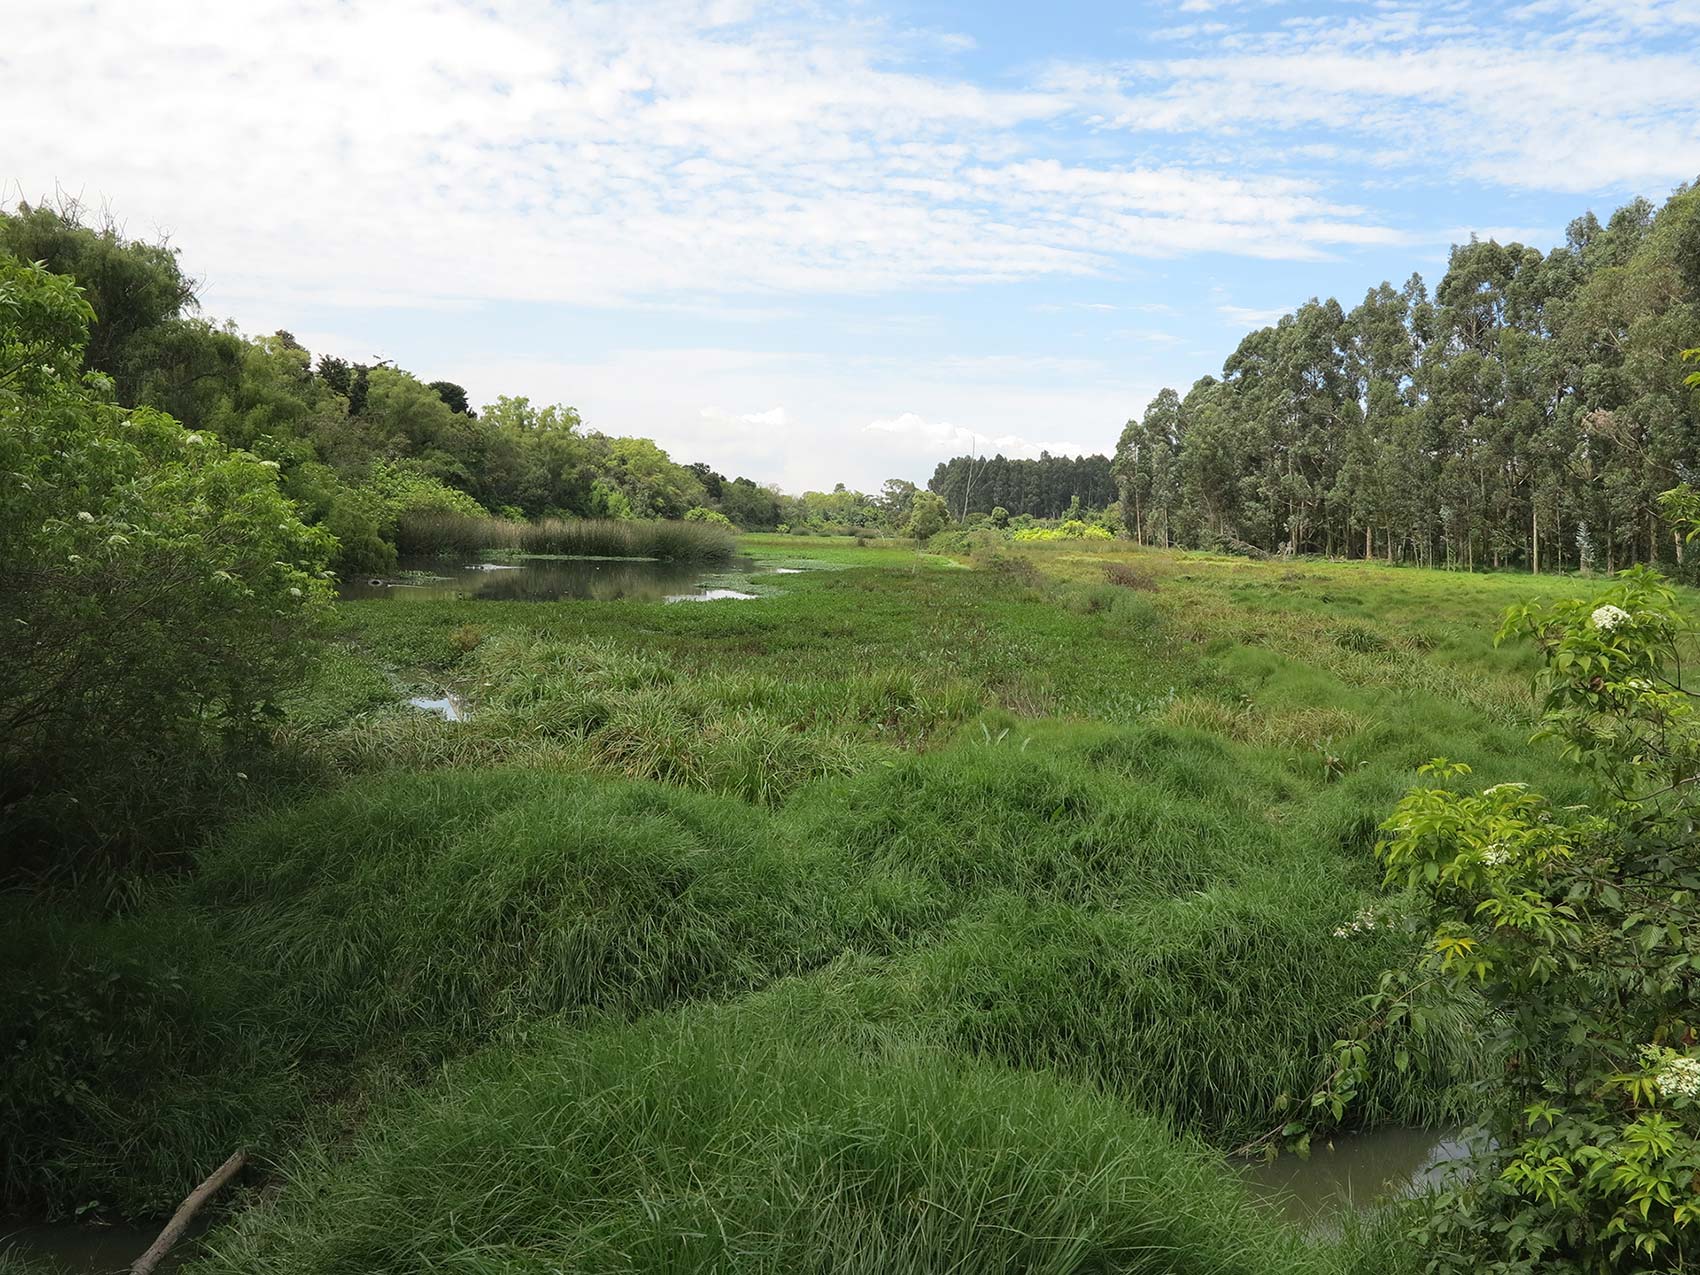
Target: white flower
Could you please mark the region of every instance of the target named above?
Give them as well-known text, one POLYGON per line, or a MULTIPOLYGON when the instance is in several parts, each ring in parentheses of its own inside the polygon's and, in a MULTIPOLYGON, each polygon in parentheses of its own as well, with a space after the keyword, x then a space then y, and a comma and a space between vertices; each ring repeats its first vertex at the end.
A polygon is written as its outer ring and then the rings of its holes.
POLYGON ((186 436, 186 443, 198 445, 203 442, 202 436, 198 433, 191 433, 186 436))
POLYGON ((1661 1092, 1671 1097, 1700 1098, 1700 1058, 1683 1055, 1673 1050, 1647 1045, 1641 1051, 1644 1062, 1655 1071, 1654 1082, 1661 1092))
POLYGON ((1375 908, 1364 908, 1350 921, 1332 931, 1335 938, 1349 938, 1356 934, 1371 931, 1377 927, 1379 919, 1375 908))
POLYGON ((271 460, 263 460, 259 463, 264 467, 265 467, 275 470, 281 469, 278 462, 271 460))
POLYGON ((302 590, 297 587, 292 587, 287 591, 291 597, 300 598, 302 595, 302 590))
POLYGON ((87 523, 91 523, 95 521, 93 514, 88 511, 80 511, 77 515, 78 520, 87 523))
POLYGON ((1484 863, 1490 866, 1501 866, 1509 862, 1511 858, 1511 852, 1501 844, 1496 844, 1487 848, 1483 853, 1482 858, 1484 863))
POLYGON ((1607 604, 1594 609, 1590 618, 1595 627, 1602 630, 1610 631, 1620 624, 1631 619, 1630 614, 1615 605, 1607 604))

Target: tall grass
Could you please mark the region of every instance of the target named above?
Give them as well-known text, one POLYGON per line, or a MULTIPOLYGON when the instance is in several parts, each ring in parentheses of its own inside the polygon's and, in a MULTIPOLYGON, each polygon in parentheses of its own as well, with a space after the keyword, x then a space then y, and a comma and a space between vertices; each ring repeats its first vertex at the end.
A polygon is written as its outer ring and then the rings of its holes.
POLYGON ((444 555, 471 554, 493 550, 581 557, 642 558, 690 562, 722 561, 732 556, 736 533, 705 523, 660 520, 554 519, 526 522, 472 516, 434 509, 405 515, 397 526, 397 548, 404 555, 444 555))
MULTIPOLYGON (((0 1041, 19 1043, 0 1082, 0 1208, 167 1207, 240 1143, 276 1165, 313 1130, 298 1189, 251 1220, 220 1261, 250 1269, 646 1269, 720 1263, 726 1269, 1142 1269, 1288 1269, 1210 1181, 1196 1189, 1232 1223, 1213 1231, 1183 1197, 1118 1175, 1141 1156, 1195 1181, 1131 1105, 1223 1148, 1268 1125, 1283 1093, 1302 1099, 1378 970, 1401 957, 1391 934, 1331 937, 1375 888, 1374 827, 1428 756, 1468 756, 1485 782, 1526 778, 1576 799, 1512 711, 1528 670, 1454 627, 1510 596, 1459 577, 1455 601, 1422 573, 1371 573, 1361 599, 1332 566, 1298 578, 1273 567, 1143 553, 1155 591, 1105 580, 1106 555, 1020 552, 996 570, 933 570, 908 553, 825 546, 852 570, 790 577, 762 607, 348 606, 348 642, 290 709, 295 731, 337 760, 343 786, 236 828, 198 851, 192 875, 151 886, 121 915, 104 919, 0 895, 0 1041), (474 719, 455 725, 381 709, 396 668, 472 694, 474 719), (475 1048, 490 1055, 398 1115, 379 1099, 475 1048), (809 1003, 780 1022, 764 1015, 781 992, 809 1003), (391 1112, 350 1143, 375 1102, 391 1112)), ((1375 1117, 1422 1120, 1446 1114, 1453 1084, 1484 1065, 1463 1006, 1450 1040, 1364 1097, 1375 1117)))
POLYGON ((1063 1275, 1096 1270, 1171 1275, 1329 1271, 1338 1255, 1308 1243, 1250 1204, 1235 1182, 1196 1148, 1176 1141, 1156 1122, 1068 1085, 916 1053, 873 1062, 813 1042, 757 1005, 575 1035, 543 1034, 528 1053, 498 1052, 452 1072, 431 1094, 383 1113, 344 1157, 319 1148, 300 1158, 285 1196, 213 1241, 202 1271, 265 1275, 434 1270, 908 1275, 1001 1270, 1063 1275))

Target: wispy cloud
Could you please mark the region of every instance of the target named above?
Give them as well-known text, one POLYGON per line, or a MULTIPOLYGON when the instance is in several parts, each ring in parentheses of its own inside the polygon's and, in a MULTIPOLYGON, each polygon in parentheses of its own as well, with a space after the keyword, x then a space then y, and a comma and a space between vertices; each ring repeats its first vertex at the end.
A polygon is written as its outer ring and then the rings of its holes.
POLYGON ((1114 64, 1076 63, 1052 67, 1042 86, 1096 104, 1103 127, 1145 134, 1190 134, 1250 140, 1302 131, 1309 147, 1330 144, 1334 155, 1360 165, 1461 175, 1490 185, 1587 192, 1682 181, 1700 172, 1700 94, 1695 90, 1700 24, 1692 9, 1656 0, 1617 0, 1613 3, 1549 0, 1510 9, 1461 3, 1384 2, 1364 10, 1291 17, 1273 30, 1236 29, 1208 54, 1114 64), (1650 45, 1644 37, 1656 29, 1667 37, 1650 45))
POLYGON ((1227 322, 1239 327, 1260 327, 1273 324, 1291 311, 1291 307, 1267 308, 1246 307, 1228 304, 1217 305, 1217 310, 1227 322))

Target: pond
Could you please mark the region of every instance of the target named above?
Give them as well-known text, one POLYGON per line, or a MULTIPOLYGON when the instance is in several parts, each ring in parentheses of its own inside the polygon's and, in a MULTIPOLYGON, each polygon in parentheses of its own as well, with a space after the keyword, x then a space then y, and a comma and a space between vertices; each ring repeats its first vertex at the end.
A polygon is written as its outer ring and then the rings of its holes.
POLYGON ((689 564, 651 560, 527 557, 498 560, 402 559, 395 574, 346 580, 338 590, 344 600, 444 600, 467 599, 485 601, 632 600, 671 601, 748 600, 758 595, 735 586, 752 574, 794 574, 794 569, 765 567, 747 556, 716 564, 689 564))
MULTIPOLYGON (((0 1217, 0 1265, 12 1254, 33 1261, 33 1268, 61 1275, 102 1275, 127 1271, 158 1237, 163 1222, 148 1225, 122 1224, 101 1226, 72 1223, 41 1223, 0 1217)), ((195 1250, 190 1238, 206 1229, 198 1217, 186 1237, 175 1246, 156 1270, 163 1272, 176 1270, 195 1250)))
POLYGON ((1386 1128, 1363 1133, 1346 1134, 1314 1144, 1308 1159, 1286 1154, 1267 1164, 1260 1162, 1246 1166, 1247 1183, 1254 1196, 1273 1203, 1290 1220, 1306 1227, 1331 1225, 1343 1211, 1416 1194, 1439 1184, 1468 1152, 1458 1130, 1440 1132, 1402 1128, 1386 1128))

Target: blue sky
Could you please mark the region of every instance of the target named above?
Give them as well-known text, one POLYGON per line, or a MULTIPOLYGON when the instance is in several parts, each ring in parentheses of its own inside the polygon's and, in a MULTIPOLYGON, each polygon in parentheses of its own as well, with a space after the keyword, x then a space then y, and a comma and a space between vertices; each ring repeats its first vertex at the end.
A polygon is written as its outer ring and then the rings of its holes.
POLYGON ((1214 372, 1245 331, 1316 294, 1352 302, 1381 279, 1439 278, 1449 244, 1477 233, 1551 246, 1574 214, 1668 191, 1700 174, 1700 7, 1663 0, 1539 0, 1509 5, 1182 0, 1129 4, 768 3, 758 0, 585 4, 530 0, 100 0, 18 0, 0 56, 0 114, 14 121, 0 163, 6 202, 60 190, 107 207, 135 235, 167 231, 204 283, 205 312, 256 333, 287 327, 316 352, 386 357, 427 377, 459 380, 479 403, 505 393, 576 405, 591 428, 653 437, 677 456, 794 489, 928 476, 935 461, 974 445, 1011 454, 1106 449, 1156 390, 1214 372))

